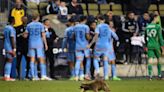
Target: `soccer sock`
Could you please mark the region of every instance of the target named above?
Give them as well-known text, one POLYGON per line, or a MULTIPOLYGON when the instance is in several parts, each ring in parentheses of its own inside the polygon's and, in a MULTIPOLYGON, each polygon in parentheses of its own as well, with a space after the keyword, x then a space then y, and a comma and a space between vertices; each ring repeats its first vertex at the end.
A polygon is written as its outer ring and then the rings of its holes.
POLYGON ((158 72, 158 76, 161 77, 161 64, 159 62, 157 65, 158 72))
POLYGON ((94 67, 97 74, 99 74, 100 70, 99 72, 99 62, 97 58, 95 58, 94 61, 94 67))
POLYGON ((112 77, 116 77, 117 76, 116 73, 116 65, 114 64, 111 65, 112 73, 112 77))
POLYGON ((11 62, 6 62, 5 67, 5 77, 10 77, 12 64, 11 62))
POLYGON ((34 66, 34 72, 35 78, 38 78, 38 72, 37 67, 37 63, 35 63, 34 66))
POLYGON ((45 77, 46 75, 46 64, 42 63, 40 63, 41 75, 41 77, 45 77))
POLYGON ((75 76, 78 77, 80 69, 80 65, 81 61, 80 60, 76 60, 75 69, 75 76))
POLYGON ((91 60, 90 58, 87 58, 86 63, 86 74, 89 75, 90 75, 90 72, 91 60))
POLYGON ((71 70, 71 77, 74 77, 75 75, 75 69, 73 67, 71 70))
POLYGON ((104 61, 104 77, 107 77, 108 75, 108 61, 104 61))
POLYGON ((151 78, 152 76, 152 65, 150 64, 148 64, 148 73, 151 78))
POLYGON ((83 77, 84 75, 84 68, 82 66, 80 69, 80 77, 83 77))
POLYGON ((34 66, 34 62, 31 61, 30 64, 31 76, 33 79, 35 76, 35 71, 34 66))

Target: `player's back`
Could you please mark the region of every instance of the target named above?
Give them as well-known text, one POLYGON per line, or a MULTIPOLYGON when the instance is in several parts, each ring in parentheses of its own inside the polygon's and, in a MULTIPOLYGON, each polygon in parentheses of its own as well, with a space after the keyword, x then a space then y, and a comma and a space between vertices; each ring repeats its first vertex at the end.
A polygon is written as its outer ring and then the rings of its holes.
POLYGON ((86 48, 88 44, 88 42, 86 38, 86 34, 89 33, 89 27, 87 25, 83 24, 78 24, 74 27, 74 31, 76 43, 76 48, 75 46, 76 50, 82 50, 86 49, 86 48))
POLYGON ((29 35, 29 48, 43 48, 42 31, 43 32, 44 32, 44 28, 43 24, 42 24, 39 22, 32 22, 28 24, 26 29, 29 35))
POLYGON ((14 41, 16 42, 16 32, 14 28, 15 27, 13 27, 10 25, 9 25, 5 27, 4 30, 4 47, 6 51, 11 51, 12 49, 11 37, 14 37, 14 41))
POLYGON ((67 38, 67 43, 68 43, 67 47, 68 45, 68 51, 73 52, 74 52, 75 48, 75 42, 73 38, 74 31, 73 30, 74 27, 72 26, 68 27, 66 30, 66 34, 65 34, 67 38))
POLYGON ((96 29, 95 32, 98 33, 98 39, 95 46, 95 49, 100 50, 107 50, 109 47, 112 40, 112 36, 111 32, 112 32, 107 24, 103 23, 101 24, 99 24, 96 29))
POLYGON ((160 46, 159 44, 159 40, 158 31, 160 31, 160 26, 157 24, 152 23, 150 24, 146 27, 147 41, 148 39, 147 44, 148 48, 156 48, 160 46))

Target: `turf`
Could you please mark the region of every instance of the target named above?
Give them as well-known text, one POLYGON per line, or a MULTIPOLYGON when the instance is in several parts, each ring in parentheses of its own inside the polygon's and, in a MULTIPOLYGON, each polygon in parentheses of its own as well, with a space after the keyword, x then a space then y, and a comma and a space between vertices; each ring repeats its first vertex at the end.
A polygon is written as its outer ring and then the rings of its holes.
MULTIPOLYGON (((0 92, 80 92, 79 85, 80 87, 80 82, 70 81, 22 81, 10 82, 0 81, 0 92)), ((109 84, 111 91, 112 92, 164 92, 164 81, 155 80, 151 81, 145 80, 124 80, 122 81, 108 81, 107 83, 109 84)), ((93 91, 89 91, 87 92, 91 92, 93 91)))

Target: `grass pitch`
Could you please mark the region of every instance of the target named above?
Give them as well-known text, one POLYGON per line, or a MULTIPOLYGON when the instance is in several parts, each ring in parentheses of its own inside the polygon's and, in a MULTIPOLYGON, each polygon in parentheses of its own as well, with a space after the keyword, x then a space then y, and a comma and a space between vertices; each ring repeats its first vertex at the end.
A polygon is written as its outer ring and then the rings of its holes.
MULTIPOLYGON (((0 92, 80 92, 79 85, 80 87, 81 82, 69 81, 22 81, 10 82, 0 81, 0 92)), ((164 92, 164 81, 162 80, 155 80, 151 81, 145 80, 125 80, 121 81, 107 81, 111 90, 111 92, 164 92)), ((87 92, 91 92, 93 91, 89 91, 87 92)))

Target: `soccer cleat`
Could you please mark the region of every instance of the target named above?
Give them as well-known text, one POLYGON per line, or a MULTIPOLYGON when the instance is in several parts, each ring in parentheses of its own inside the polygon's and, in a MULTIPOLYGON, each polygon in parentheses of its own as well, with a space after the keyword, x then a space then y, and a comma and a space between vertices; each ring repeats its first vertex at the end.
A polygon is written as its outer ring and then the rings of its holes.
POLYGON ((6 81, 17 81, 15 79, 8 77, 4 77, 3 80, 6 81))
POLYGON ((75 76, 74 78, 73 76, 68 79, 71 80, 71 81, 75 79, 75 76))
POLYGON ((33 78, 30 80, 35 81, 39 81, 41 79, 37 78, 33 78))
POLYGON ((74 80, 77 81, 80 79, 77 77, 75 77, 74 80))
POLYGON ((91 80, 91 77, 89 75, 85 75, 85 80, 91 80))
POLYGON ((109 77, 107 76, 106 75, 104 79, 105 81, 109 80, 109 77))
POLYGON ((113 77, 112 80, 116 81, 120 81, 122 79, 118 77, 113 77))
POLYGON ((79 80, 82 81, 84 80, 84 76, 80 76, 79 80))
POLYGON ((52 79, 46 76, 44 77, 42 77, 41 80, 51 81, 52 79))

